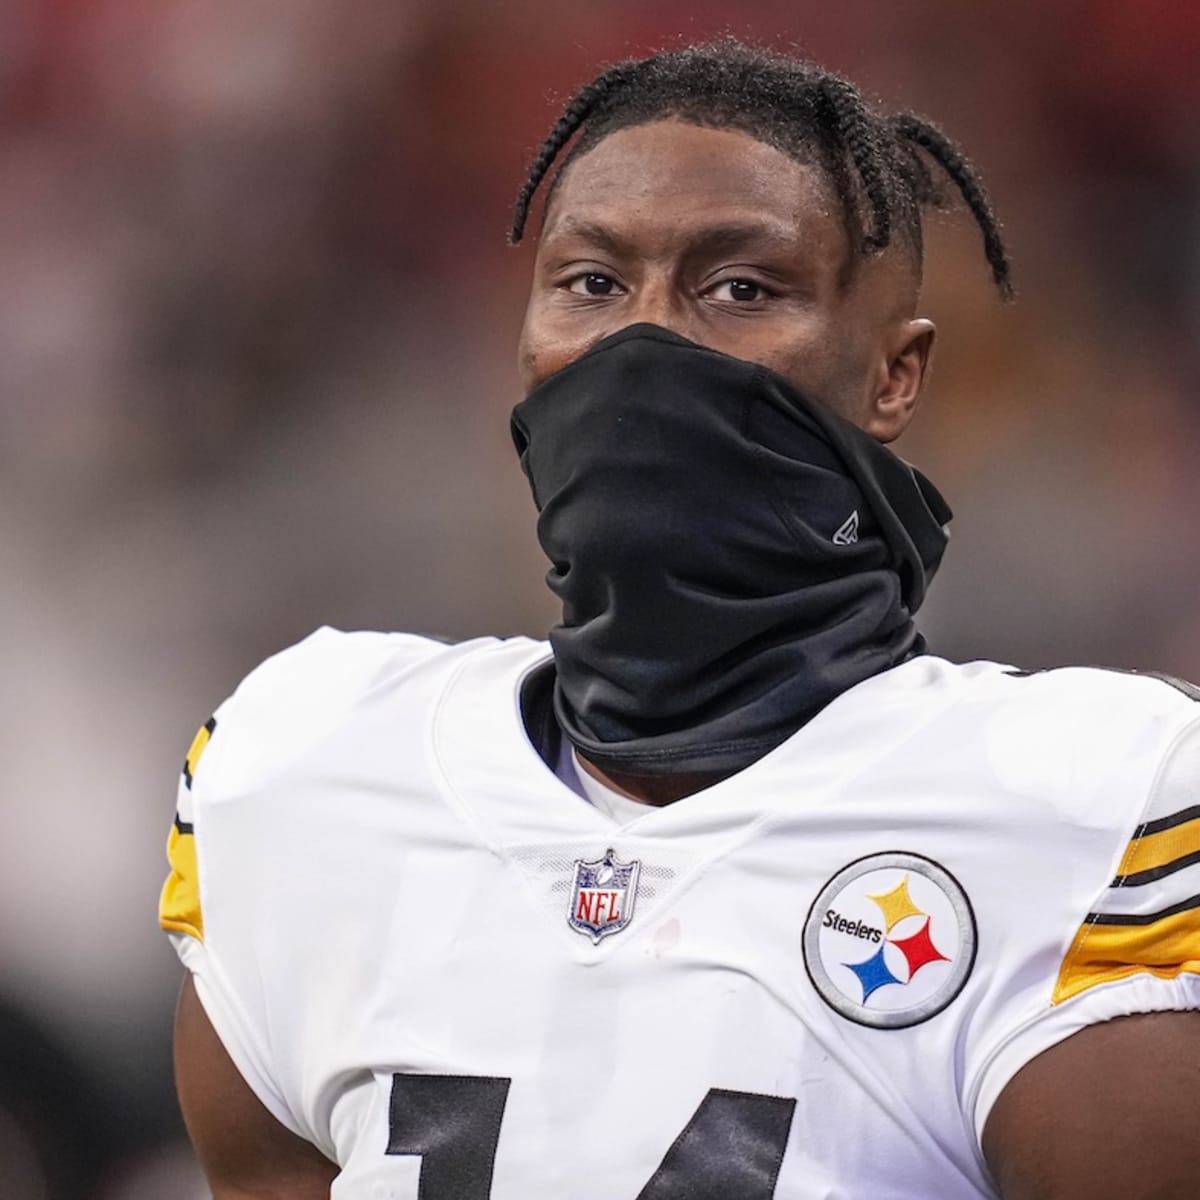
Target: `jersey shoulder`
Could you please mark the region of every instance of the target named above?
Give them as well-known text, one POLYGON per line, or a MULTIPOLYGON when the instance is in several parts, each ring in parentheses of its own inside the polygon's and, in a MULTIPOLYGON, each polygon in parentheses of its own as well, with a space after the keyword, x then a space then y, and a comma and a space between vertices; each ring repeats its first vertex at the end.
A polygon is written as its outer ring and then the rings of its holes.
POLYGON ((1118 763, 1144 766, 1161 757, 1179 730, 1200 720, 1200 688, 1169 676, 1093 667, 1063 667, 1031 672, 989 661, 955 664, 935 659, 926 669, 927 681, 922 690, 930 713, 941 716, 947 737, 986 738, 989 760, 1003 772, 1010 763, 1028 772, 1043 768, 1059 779, 1070 764, 1080 766, 1118 763))
MULTIPOLYGON (((240 829, 238 814, 253 810, 255 798, 289 790, 319 755, 319 772, 351 766, 368 754, 411 763, 418 754, 425 723, 460 670, 469 662, 502 671, 542 653, 541 645, 526 639, 482 638, 451 644, 436 639, 403 633, 343 632, 324 626, 302 641, 268 658, 248 675, 197 732, 184 759, 167 847, 169 874, 160 899, 160 926, 203 942, 205 933, 197 839, 212 833, 211 822, 223 813, 240 829)), ((215 865, 211 840, 207 875, 228 878, 230 867, 215 865)))
POLYGON ((1195 703, 1200 702, 1200 687, 1184 679, 1160 672, 1092 666, 1069 666, 1030 671, 1010 666, 987 664, 997 670, 1000 677, 1032 696, 1050 699, 1070 699, 1074 697, 1120 701, 1147 711, 1171 710, 1195 713, 1195 703))
POLYGON ((190 791, 194 786, 209 802, 255 789, 336 730, 347 725, 375 701, 386 701, 400 729, 408 721, 418 721, 466 661, 495 655, 512 643, 489 637, 454 643, 412 634, 363 631, 345 632, 324 626, 300 642, 268 658, 251 672, 202 728, 185 760, 183 782, 190 791))
POLYGON ((1031 703, 1060 704, 1064 701, 1086 703, 1117 700, 1145 711, 1175 710, 1196 712, 1195 704, 1200 701, 1200 686, 1178 677, 1158 672, 1095 666, 1064 666, 1032 670, 992 660, 956 662, 931 655, 912 660, 912 665, 923 664, 920 684, 925 687, 958 689, 963 695, 991 696, 998 699, 1017 696, 1031 703))

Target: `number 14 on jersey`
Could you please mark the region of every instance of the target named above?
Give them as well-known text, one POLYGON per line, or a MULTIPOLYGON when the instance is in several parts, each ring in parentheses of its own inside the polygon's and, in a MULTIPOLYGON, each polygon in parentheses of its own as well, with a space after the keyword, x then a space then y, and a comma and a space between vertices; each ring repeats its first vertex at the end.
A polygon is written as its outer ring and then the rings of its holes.
MULTIPOLYGON (((391 1094, 387 1154, 421 1156, 419 1200, 489 1200, 495 1159, 499 1148, 510 1079, 495 1077, 395 1074, 391 1094)), ((786 1147, 795 1104, 792 1099, 711 1088, 652 1176, 634 1200, 750 1200, 772 1200, 786 1147)))

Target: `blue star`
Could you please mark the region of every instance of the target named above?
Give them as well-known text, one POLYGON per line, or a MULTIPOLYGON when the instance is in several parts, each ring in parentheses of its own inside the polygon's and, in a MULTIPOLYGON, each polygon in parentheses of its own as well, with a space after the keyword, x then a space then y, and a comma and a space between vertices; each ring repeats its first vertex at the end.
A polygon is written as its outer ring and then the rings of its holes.
POLYGON ((901 982, 888 968, 884 959, 884 947, 880 946, 876 953, 864 962, 843 964, 853 971, 859 979, 863 989, 863 1003, 865 1004, 875 990, 888 984, 901 982))

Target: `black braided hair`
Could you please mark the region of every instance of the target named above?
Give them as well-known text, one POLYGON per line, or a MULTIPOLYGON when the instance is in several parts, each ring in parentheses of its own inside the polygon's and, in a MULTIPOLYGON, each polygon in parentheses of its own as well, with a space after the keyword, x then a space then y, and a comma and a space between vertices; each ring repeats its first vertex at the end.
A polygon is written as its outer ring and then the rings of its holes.
POLYGON ((873 144, 867 113, 857 89, 842 79, 831 76, 819 82, 818 89, 831 121, 830 137, 835 147, 839 145, 849 154, 872 212, 873 227, 869 233, 860 230, 861 244, 865 252, 876 252, 889 244, 891 234, 892 216, 888 190, 873 144))
POLYGON ((983 236, 985 254, 992 271, 994 281, 1006 301, 1014 296, 1009 259, 990 200, 976 172, 956 145, 935 124, 910 114, 899 114, 893 119, 898 135, 927 153, 955 184, 972 214, 983 236))
POLYGON ((630 81, 640 63, 618 63, 610 67, 579 91, 567 105, 547 136, 532 164, 516 200, 510 239, 514 245, 522 239, 530 204, 539 186, 561 150, 592 112, 598 101, 630 81))
POLYGON ((611 65, 572 97, 537 153, 516 200, 509 240, 514 244, 522 240, 534 196, 555 162, 562 161, 549 186, 552 194, 568 165, 616 130, 672 118, 703 127, 738 129, 806 164, 819 164, 832 183, 857 255, 870 256, 888 247, 897 233, 911 248, 919 268, 923 251, 921 215, 925 208, 946 206, 925 158, 935 163, 958 190, 979 227, 994 281, 1004 299, 1013 297, 1010 265, 1000 228, 982 182, 962 151, 935 124, 909 113, 887 113, 872 105, 853 83, 814 64, 727 38, 611 65))

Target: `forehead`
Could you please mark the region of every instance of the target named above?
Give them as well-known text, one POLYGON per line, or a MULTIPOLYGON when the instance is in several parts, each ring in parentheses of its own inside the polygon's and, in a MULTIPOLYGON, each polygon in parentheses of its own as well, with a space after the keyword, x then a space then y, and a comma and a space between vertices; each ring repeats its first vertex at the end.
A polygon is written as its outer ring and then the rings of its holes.
POLYGON ((615 131, 568 165, 556 185, 548 206, 542 240, 551 240, 584 225, 600 225, 646 242, 665 243, 677 241, 694 231, 715 225, 758 223, 777 238, 841 260, 846 251, 846 239, 834 193, 821 169, 801 162, 742 131, 700 127, 677 120, 662 120, 615 131))

